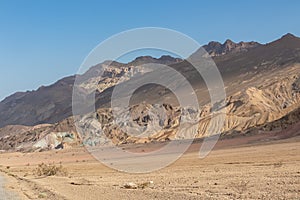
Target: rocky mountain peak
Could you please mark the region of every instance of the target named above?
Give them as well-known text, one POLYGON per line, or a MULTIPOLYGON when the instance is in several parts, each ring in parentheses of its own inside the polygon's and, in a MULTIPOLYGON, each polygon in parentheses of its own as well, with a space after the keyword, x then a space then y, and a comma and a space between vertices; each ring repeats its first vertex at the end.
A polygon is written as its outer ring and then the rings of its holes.
POLYGON ((287 38, 298 38, 296 36, 290 33, 288 33, 284 35, 280 38, 282 39, 287 38))
POLYGON ((226 46, 233 46, 237 44, 232 41, 233 40, 227 39, 224 43, 223 45, 226 46))
POLYGON ((290 33, 284 34, 281 38, 267 44, 267 45, 273 47, 271 48, 284 49, 298 49, 300 45, 300 38, 290 33))
POLYGON ((151 56, 142 56, 138 57, 134 60, 133 61, 128 63, 127 65, 137 66, 140 65, 150 63, 154 63, 163 64, 167 65, 175 63, 180 62, 183 60, 179 58, 175 58, 169 55, 163 55, 159 58, 155 58, 151 56))
POLYGON ((238 43, 236 43, 229 39, 227 39, 223 44, 214 41, 207 44, 202 47, 209 53, 209 55, 214 57, 224 55, 230 53, 235 53, 248 51, 250 49, 261 45, 261 44, 251 41, 253 42, 244 42, 242 41, 238 43))

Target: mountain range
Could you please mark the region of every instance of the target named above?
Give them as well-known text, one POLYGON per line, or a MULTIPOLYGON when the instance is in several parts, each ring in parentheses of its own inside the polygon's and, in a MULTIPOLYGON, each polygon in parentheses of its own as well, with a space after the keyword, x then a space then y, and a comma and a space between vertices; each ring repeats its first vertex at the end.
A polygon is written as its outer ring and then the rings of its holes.
MULTIPOLYGON (((218 42, 211 42, 203 47, 212 58, 219 70, 223 79, 227 97, 225 102, 226 118, 222 131, 222 135, 229 135, 234 133, 243 134, 259 130, 269 131, 291 129, 295 135, 300 133, 290 127, 299 126, 299 119, 298 115, 300 107, 300 38, 290 34, 286 34, 279 39, 267 44, 260 44, 256 42, 241 42, 237 43, 227 40, 222 44, 218 42)), ((209 94, 204 81, 196 77, 187 60, 165 56, 158 58, 153 58, 149 56, 141 56, 129 63, 109 62, 104 62, 90 68, 85 74, 79 75, 84 80, 81 85, 84 89, 85 95, 89 95, 89 91, 96 90, 95 99, 96 105, 96 118, 101 124, 101 132, 117 144, 130 143, 140 143, 178 139, 189 139, 189 129, 186 129, 186 133, 179 137, 175 134, 178 129, 181 114, 188 118, 193 118, 193 112, 179 106, 178 101, 171 91, 159 85, 146 85, 136 91, 130 101, 131 105, 130 109, 134 123, 130 125, 136 129, 141 127, 147 131, 154 124, 158 123, 161 129, 154 134, 141 138, 129 135, 113 123, 112 111, 109 105, 113 89, 118 84, 125 84, 137 74, 146 74, 145 68, 141 65, 153 63, 167 65, 183 74, 195 89, 201 107, 196 138, 206 137, 208 133, 207 127, 211 119, 212 105, 208 104, 209 94), (163 110, 166 114, 161 122, 154 121, 162 118, 158 110, 163 110), (105 66, 105 72, 98 71, 105 66), (153 113, 145 112, 154 109, 153 113)), ((81 123, 78 119, 72 117, 72 94, 76 75, 66 77, 49 86, 43 86, 34 91, 24 92, 18 92, 4 99, 0 104, 0 150, 26 150, 34 148, 38 149, 68 147, 97 141, 90 134, 87 140, 83 140, 83 136, 77 133, 74 122, 81 123)), ((87 118, 92 117, 95 113, 85 113, 87 118)), ((162 73, 160 78, 164 78, 162 73)))

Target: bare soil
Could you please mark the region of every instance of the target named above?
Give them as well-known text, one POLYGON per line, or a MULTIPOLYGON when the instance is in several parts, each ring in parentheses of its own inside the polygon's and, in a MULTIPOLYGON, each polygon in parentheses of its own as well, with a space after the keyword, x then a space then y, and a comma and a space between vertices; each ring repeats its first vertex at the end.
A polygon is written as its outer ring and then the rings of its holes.
MULTIPOLYGON (((252 199, 300 199, 300 136, 282 139, 280 133, 273 133, 249 136, 241 136, 236 138, 220 140, 214 150, 204 160, 197 157, 201 141, 196 141, 181 158, 171 165, 161 170, 145 174, 131 174, 119 172, 105 166, 95 159, 83 148, 58 151, 53 151, 33 153, 6 153, 0 154, 1 171, 5 174, 8 180, 7 189, 19 193, 21 199, 70 199, 77 200, 133 199, 252 199), (36 166, 41 163, 54 163, 58 166, 62 165, 68 175, 59 175, 48 177, 38 177, 35 173, 36 166), (124 184, 132 182, 139 185, 152 181, 154 183, 138 189, 123 189, 124 184)), ((137 151, 141 150, 148 151, 158 148, 161 144, 147 144, 149 145, 127 146, 123 148, 137 151)))

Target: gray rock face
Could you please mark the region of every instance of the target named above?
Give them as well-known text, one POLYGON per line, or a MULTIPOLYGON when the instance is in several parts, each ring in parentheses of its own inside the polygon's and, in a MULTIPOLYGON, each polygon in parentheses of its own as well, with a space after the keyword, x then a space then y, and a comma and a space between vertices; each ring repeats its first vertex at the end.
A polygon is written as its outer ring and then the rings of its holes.
MULTIPOLYGON (((46 123, 56 123, 72 115, 72 95, 75 76, 71 76, 62 79, 49 86, 43 86, 34 91, 18 92, 8 97, 1 102, 0 103, 0 127, 3 127, 7 125, 24 125, 31 126, 46 123)), ((102 92, 106 89, 115 85, 119 82, 121 77, 126 81, 131 77, 123 77, 123 76, 128 70, 132 73, 140 73, 138 65, 149 63, 170 64, 181 61, 181 59, 170 57, 172 56, 163 56, 157 59, 149 56, 144 56, 136 59, 128 64, 124 64, 116 62, 112 62, 111 64, 103 74, 101 77, 96 76, 101 72, 98 72, 99 66, 95 66, 89 69, 83 76, 89 77, 91 81, 84 81, 87 83, 86 88, 91 89, 96 86, 99 92, 102 92)), ((105 63, 98 65, 104 65, 105 63)))
POLYGON ((298 78, 292 85, 292 89, 298 92, 300 92, 300 78, 298 78))
POLYGON ((251 49, 259 46, 262 45, 256 42, 243 42, 235 43, 232 41, 228 39, 222 44, 218 42, 215 42, 213 41, 202 47, 209 53, 209 55, 213 57, 218 56, 224 55, 230 53, 234 53, 245 52, 251 49))

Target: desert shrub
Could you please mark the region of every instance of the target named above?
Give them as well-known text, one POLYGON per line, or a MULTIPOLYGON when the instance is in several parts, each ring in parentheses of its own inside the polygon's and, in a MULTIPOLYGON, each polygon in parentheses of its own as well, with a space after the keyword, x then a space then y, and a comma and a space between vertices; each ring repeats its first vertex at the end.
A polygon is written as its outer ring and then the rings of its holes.
POLYGON ((35 174, 38 176, 49 176, 60 175, 65 176, 67 175, 67 171, 62 167, 62 165, 57 166, 54 164, 46 164, 43 163, 39 164, 37 168, 35 170, 35 174))

